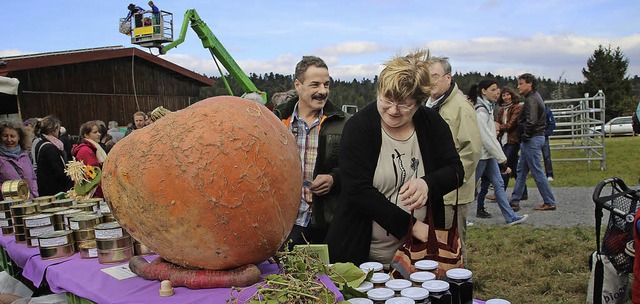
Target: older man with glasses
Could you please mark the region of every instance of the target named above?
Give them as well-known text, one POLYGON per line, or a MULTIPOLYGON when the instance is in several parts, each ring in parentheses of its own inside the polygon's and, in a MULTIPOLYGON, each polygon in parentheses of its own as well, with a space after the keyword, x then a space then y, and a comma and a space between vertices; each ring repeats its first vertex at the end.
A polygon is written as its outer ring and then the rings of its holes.
POLYGON ((458 192, 452 191, 444 196, 445 212, 445 226, 451 228, 456 201, 458 203, 458 222, 459 232, 462 242, 462 252, 466 263, 466 247, 465 242, 468 205, 474 201, 475 195, 475 171, 481 155, 482 142, 475 111, 467 99, 464 93, 459 90, 451 75, 451 66, 447 57, 432 57, 429 64, 430 76, 435 84, 430 97, 426 102, 427 107, 435 109, 448 124, 452 134, 456 149, 464 168, 465 175, 460 178, 461 187, 458 192))

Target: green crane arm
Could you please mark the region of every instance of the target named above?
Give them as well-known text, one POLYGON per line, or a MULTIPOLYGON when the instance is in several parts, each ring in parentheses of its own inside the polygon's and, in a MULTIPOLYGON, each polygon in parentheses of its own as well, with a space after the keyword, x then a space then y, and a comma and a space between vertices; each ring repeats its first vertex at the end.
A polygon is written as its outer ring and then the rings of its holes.
MULTIPOLYGON (((203 20, 201 20, 195 9, 188 9, 185 13, 179 37, 174 41, 164 46, 160 50, 160 54, 165 54, 173 48, 184 42, 188 25, 195 31, 202 42, 203 46, 208 49, 215 60, 218 59, 234 79, 239 83, 245 94, 253 92, 259 93, 266 104, 267 98, 266 93, 258 90, 256 86, 244 72, 228 52, 203 20)), ((224 76, 220 70, 221 75, 230 94, 234 95, 224 76)))

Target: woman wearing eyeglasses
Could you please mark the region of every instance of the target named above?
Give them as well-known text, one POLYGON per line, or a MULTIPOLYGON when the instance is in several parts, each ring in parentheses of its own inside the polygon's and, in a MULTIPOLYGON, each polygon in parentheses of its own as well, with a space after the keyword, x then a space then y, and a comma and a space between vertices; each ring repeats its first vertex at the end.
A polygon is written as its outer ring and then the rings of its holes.
POLYGON ((340 157, 342 193, 338 209, 327 237, 332 262, 352 262, 357 264, 367 261, 375 261, 388 265, 396 251, 403 243, 409 227, 409 217, 412 210, 417 221, 413 228, 413 236, 422 241, 427 239, 427 227, 423 221, 426 216, 426 203, 433 204, 435 224, 444 227, 444 213, 442 196, 456 188, 458 177, 465 175, 448 126, 438 113, 421 105, 429 97, 433 84, 429 77, 428 62, 428 51, 419 51, 403 57, 394 58, 387 62, 379 77, 377 102, 368 105, 346 122, 340 145, 340 157))

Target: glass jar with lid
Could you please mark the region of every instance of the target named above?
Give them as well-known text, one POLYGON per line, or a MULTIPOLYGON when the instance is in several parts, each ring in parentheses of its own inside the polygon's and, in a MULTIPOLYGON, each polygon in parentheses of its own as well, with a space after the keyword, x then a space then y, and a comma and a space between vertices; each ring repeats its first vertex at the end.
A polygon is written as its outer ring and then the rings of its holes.
POLYGON ((447 280, 450 285, 450 290, 452 297, 453 303, 468 304, 473 304, 473 290, 472 273, 470 270, 462 268, 454 268, 446 271, 447 280))
POLYGON ((393 298, 395 296, 395 292, 393 290, 386 288, 375 288, 373 289, 368 291, 367 293, 367 297, 375 303, 373 304, 384 304, 386 300, 393 298))
POLYGON ((419 272, 415 272, 410 275, 410 279, 413 284, 414 287, 421 287, 423 283, 430 280, 434 280, 436 279, 436 275, 431 272, 425 271, 417 271, 419 272))
POLYGON ((403 279, 394 279, 390 280, 385 283, 385 287, 390 289, 394 291, 395 292, 395 296, 400 296, 402 290, 411 287, 412 284, 411 281, 403 279))
POLYGON ((360 292, 365 293, 374 288, 374 284, 368 281, 364 281, 356 288, 355 289, 360 292))
POLYGON ((429 291, 429 299, 431 302, 431 304, 452 304, 452 299, 451 294, 449 291, 449 283, 445 281, 439 280, 430 280, 423 283, 422 287, 429 291))
POLYGON ((405 289, 401 291, 401 296, 404 297, 409 298, 415 301, 416 304, 429 304, 431 303, 429 299, 429 291, 421 287, 411 287, 405 289))
POLYGON ((374 288, 378 288, 385 287, 385 283, 389 281, 390 279, 390 275, 385 273, 373 273, 373 275, 370 280, 370 282, 374 284, 374 288))
POLYGON ((378 272, 382 272, 383 270, 383 264, 378 262, 366 262, 361 264, 360 264, 359 268, 363 270, 365 273, 371 271, 378 272))

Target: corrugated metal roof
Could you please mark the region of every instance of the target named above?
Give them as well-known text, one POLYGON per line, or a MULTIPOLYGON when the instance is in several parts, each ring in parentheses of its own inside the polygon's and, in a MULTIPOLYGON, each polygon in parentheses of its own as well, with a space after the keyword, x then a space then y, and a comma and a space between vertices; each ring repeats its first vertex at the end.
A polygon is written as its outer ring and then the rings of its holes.
POLYGON ((0 76, 6 76, 11 72, 78 63, 117 58, 134 56, 148 61, 182 75, 200 82, 206 85, 213 86, 214 80, 184 68, 175 64, 134 47, 125 48, 121 46, 109 46, 104 47, 85 49, 32 54, 4 57, 0 59, 0 76))

